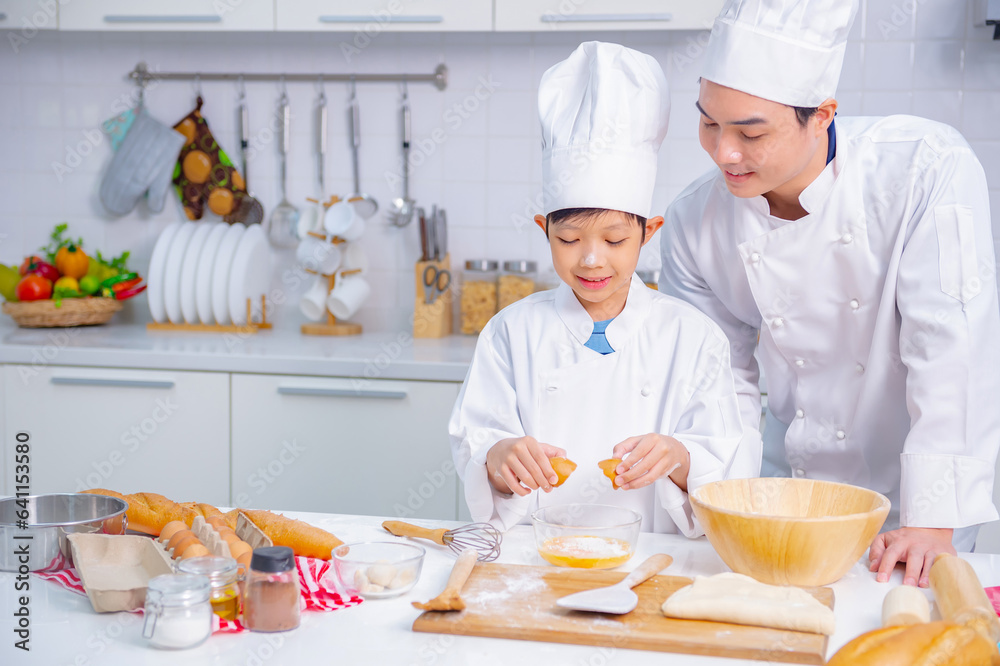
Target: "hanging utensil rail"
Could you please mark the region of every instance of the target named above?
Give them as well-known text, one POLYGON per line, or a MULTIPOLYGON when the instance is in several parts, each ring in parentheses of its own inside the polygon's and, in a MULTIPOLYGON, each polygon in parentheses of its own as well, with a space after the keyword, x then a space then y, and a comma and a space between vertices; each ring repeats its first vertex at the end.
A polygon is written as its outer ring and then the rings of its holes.
POLYGON ((444 90, 447 85, 448 68, 443 64, 438 65, 433 74, 342 74, 320 73, 244 73, 200 72, 162 72, 149 70, 145 62, 139 62, 127 76, 141 87, 145 87, 150 81, 173 80, 223 81, 266 82, 315 82, 321 79, 325 82, 397 82, 414 83, 425 82, 434 84, 438 90, 444 90))

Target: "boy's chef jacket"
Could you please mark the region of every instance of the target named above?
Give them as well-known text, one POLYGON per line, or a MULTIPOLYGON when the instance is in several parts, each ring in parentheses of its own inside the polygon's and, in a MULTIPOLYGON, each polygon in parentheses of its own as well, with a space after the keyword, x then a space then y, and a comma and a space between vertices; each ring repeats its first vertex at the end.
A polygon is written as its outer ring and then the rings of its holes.
POLYGON ((889 496, 893 506, 885 530, 903 526, 957 528, 995 520, 998 516, 991 499, 1000 432, 1000 321, 987 187, 982 167, 959 132, 943 124, 907 116, 836 119, 836 157, 798 199, 808 214, 795 222, 772 217, 764 197, 738 198, 729 193, 717 168, 688 187, 668 209, 662 244, 661 290, 691 302, 717 322, 728 336, 748 447, 752 448, 761 415, 756 349, 768 381, 768 417, 764 432, 764 474, 842 481, 870 488, 889 496))
POLYGON ((615 490, 596 463, 612 457, 613 446, 629 437, 655 432, 677 438, 691 453, 688 489, 726 477, 742 433, 726 338, 710 320, 691 306, 653 291, 633 275, 625 309, 607 326, 606 337, 615 352, 604 356, 584 346, 593 331, 593 322, 568 285, 532 295, 499 312, 481 332, 471 366, 451 417, 450 430, 453 453, 474 521, 491 521, 507 530, 540 506, 571 503, 611 504, 630 508, 643 515, 642 531, 681 532, 691 537, 701 534, 685 494, 666 476, 639 490, 615 490), (499 439, 526 436, 564 449, 578 467, 563 485, 549 493, 538 490, 524 497, 496 492, 487 479, 486 453, 499 439))

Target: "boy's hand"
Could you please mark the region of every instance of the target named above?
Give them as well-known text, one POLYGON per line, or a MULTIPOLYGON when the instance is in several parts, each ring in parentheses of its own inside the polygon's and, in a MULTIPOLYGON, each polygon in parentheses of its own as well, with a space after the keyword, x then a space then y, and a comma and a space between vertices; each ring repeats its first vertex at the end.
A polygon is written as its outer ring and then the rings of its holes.
POLYGON ((906 562, 903 584, 925 588, 929 586, 929 575, 932 564, 937 555, 944 553, 955 555, 956 551, 952 544, 953 529, 902 527, 879 535, 873 541, 869 551, 870 571, 877 571, 877 582, 887 582, 897 562, 906 562))
POLYGON ((688 474, 690 465, 690 455, 686 448, 677 439, 656 433, 652 433, 629 438, 614 446, 613 457, 623 459, 616 469, 617 476, 615 480, 616 485, 624 489, 638 489, 651 484, 666 475, 682 490, 686 491, 688 474))
POLYGON ((494 488, 503 493, 513 493, 524 496, 541 487, 545 492, 549 492, 558 479, 549 462, 549 457, 565 456, 566 452, 560 448, 537 442, 533 437, 526 437, 502 439, 489 449, 486 462, 489 481, 494 488))

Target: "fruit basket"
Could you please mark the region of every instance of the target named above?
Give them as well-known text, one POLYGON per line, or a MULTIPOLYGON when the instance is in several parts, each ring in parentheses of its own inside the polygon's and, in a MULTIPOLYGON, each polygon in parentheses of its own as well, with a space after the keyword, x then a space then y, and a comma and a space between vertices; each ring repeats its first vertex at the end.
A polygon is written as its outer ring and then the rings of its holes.
POLYGON ((61 301, 44 300, 3 303, 3 312, 12 317, 18 326, 27 328, 66 327, 103 324, 109 321, 114 314, 123 308, 123 303, 113 298, 96 297, 92 298, 61 299, 61 301))

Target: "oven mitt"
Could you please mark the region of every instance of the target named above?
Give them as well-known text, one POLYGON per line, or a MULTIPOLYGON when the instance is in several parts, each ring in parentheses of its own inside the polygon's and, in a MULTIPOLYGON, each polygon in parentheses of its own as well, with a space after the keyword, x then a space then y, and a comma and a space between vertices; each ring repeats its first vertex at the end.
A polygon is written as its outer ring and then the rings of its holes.
POLYGON ((251 199, 246 190, 245 182, 223 150, 219 146, 201 113, 203 100, 199 95, 196 108, 173 127, 186 138, 173 173, 173 182, 182 202, 187 217, 191 220, 201 219, 206 206, 212 212, 231 223, 238 221, 234 216, 240 209, 244 199, 251 199))
POLYGON ((102 181, 100 189, 100 199, 107 210, 116 215, 124 215, 133 210, 144 193, 150 192, 149 207, 156 212, 162 210, 166 190, 169 186, 172 165, 184 141, 183 136, 150 116, 145 110, 141 109, 136 113, 121 142, 102 181))

